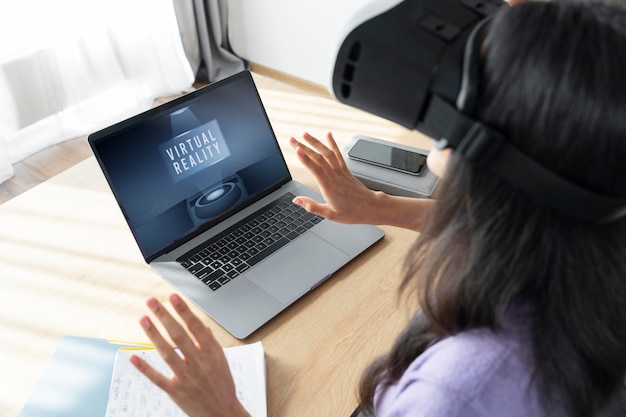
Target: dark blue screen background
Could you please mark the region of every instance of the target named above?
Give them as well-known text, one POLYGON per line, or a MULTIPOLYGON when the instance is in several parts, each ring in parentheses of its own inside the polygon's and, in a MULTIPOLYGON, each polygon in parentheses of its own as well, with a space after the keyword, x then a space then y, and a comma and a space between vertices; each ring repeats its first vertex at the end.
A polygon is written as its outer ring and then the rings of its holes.
POLYGON ((106 136, 94 140, 92 145, 144 255, 148 257, 162 250, 175 241, 199 228, 188 212, 188 199, 211 186, 235 175, 242 182, 248 195, 253 196, 288 178, 289 174, 249 73, 210 86, 175 105, 161 110, 147 112, 148 118, 128 126, 121 124, 119 129, 112 128, 105 130, 106 136), (172 139, 184 131, 192 129, 216 119, 231 156, 176 182, 168 170, 159 145, 172 139), (187 115, 183 125, 177 115, 180 113, 187 115), (177 112, 186 107, 186 112, 177 112))

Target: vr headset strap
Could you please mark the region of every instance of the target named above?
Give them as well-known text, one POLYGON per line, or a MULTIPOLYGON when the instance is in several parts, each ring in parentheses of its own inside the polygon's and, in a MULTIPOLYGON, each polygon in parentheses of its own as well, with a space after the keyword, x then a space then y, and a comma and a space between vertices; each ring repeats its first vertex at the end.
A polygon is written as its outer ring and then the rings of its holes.
POLYGON ((434 146, 440 149, 452 148, 472 164, 486 167, 504 179, 558 211, 580 218, 600 223, 610 222, 626 214, 626 201, 603 196, 579 186, 549 170, 526 155, 505 140, 503 135, 491 128, 461 113, 452 105, 437 96, 432 96, 423 119, 423 129, 428 132, 440 132, 434 146))

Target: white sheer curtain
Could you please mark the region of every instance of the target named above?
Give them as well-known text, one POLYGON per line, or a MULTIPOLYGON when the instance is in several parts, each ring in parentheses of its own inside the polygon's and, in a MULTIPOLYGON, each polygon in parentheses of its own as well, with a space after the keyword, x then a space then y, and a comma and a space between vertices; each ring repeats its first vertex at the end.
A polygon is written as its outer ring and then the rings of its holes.
POLYGON ((0 183, 13 175, 12 164, 50 145, 85 134, 147 108, 156 97, 179 93, 190 89, 194 79, 194 74, 185 55, 175 15, 173 0, 112 0, 102 1, 80 0, 0 0, 0 125, 0 183))

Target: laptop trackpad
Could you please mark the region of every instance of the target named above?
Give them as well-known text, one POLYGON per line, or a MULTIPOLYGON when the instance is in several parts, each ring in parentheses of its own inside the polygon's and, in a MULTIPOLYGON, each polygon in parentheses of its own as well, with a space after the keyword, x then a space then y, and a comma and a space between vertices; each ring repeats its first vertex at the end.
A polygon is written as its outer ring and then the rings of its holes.
POLYGON ((258 265, 245 276, 283 304, 288 304, 304 294, 342 266, 348 261, 349 257, 338 249, 311 233, 307 233, 258 265))

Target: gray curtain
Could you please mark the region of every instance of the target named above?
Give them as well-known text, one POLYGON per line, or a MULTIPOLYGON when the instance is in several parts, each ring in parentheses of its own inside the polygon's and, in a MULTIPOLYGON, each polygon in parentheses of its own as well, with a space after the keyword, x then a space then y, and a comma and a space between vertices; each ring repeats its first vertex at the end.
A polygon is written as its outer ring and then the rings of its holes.
POLYGON ((227 24, 228 20, 227 0, 173 0, 177 19, 184 50, 195 73, 197 81, 208 82, 217 81, 247 68, 247 63, 233 53, 229 45, 227 24))

